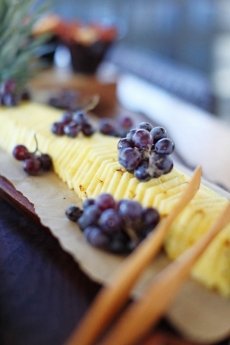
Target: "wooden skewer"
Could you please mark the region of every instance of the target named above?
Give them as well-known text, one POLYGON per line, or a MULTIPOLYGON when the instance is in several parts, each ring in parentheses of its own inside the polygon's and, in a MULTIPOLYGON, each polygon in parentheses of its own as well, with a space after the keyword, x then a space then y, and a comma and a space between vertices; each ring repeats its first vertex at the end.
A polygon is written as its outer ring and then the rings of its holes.
POLYGON ((203 253, 206 248, 215 237, 230 221, 230 203, 229 203, 216 222, 206 234, 193 246, 181 255, 179 259, 171 264, 164 270, 156 276, 153 282, 138 302, 132 304, 130 308, 126 311, 102 343, 100 345, 130 345, 135 343, 142 338, 145 333, 153 326, 165 312, 182 284, 188 276, 194 264, 203 253))
POLYGON ((173 222, 179 214, 193 198, 200 186, 201 173, 201 169, 199 166, 195 171, 180 199, 176 204, 166 219, 162 220, 156 229, 139 246, 123 263, 114 277, 109 286, 104 288, 97 296, 92 306, 81 323, 67 343, 69 345, 88 345, 95 344, 95 340, 102 332, 112 319, 114 315, 118 312, 128 299, 130 292, 140 275, 151 262, 158 252, 162 245, 164 238, 173 222))

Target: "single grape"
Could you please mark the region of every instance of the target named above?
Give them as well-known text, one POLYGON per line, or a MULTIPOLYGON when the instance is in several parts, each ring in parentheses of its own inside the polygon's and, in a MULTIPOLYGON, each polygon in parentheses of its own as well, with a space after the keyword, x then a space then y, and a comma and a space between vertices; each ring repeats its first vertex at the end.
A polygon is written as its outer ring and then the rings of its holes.
POLYGON ((111 234, 120 230, 121 230, 122 222, 122 220, 120 216, 116 210, 112 209, 106 209, 101 215, 99 219, 98 223, 103 232, 108 233, 106 234, 111 234))
POLYGON ((154 170, 159 170, 163 173, 160 174, 165 174, 170 172, 172 170, 173 166, 173 162, 171 158, 163 155, 153 154, 153 155, 151 154, 150 162, 151 160, 156 169, 154 170))
POLYGON ((60 136, 64 134, 64 124, 60 122, 54 122, 51 127, 51 130, 53 134, 58 135, 60 136))
POLYGON ((94 134, 95 131, 93 127, 90 123, 86 123, 82 125, 82 131, 85 136, 92 136, 90 135, 94 134))
POLYGON ((66 209, 65 213, 68 219, 74 222, 77 222, 78 220, 81 216, 83 212, 80 208, 74 205, 71 206, 70 206, 66 209))
POLYGON ((167 137, 167 133, 165 129, 166 128, 160 127, 156 127, 152 128, 152 129, 150 133, 152 137, 153 141, 153 145, 154 144, 159 140, 163 138, 166 138, 167 137))
POLYGON ((144 209, 142 213, 142 218, 143 228, 145 232, 146 233, 150 231, 159 223, 160 217, 159 212, 154 208, 149 208, 151 207, 144 209))
POLYGON ((99 126, 99 130, 102 134, 109 135, 113 136, 116 135, 117 129, 116 131, 116 126, 113 124, 111 120, 107 119, 102 119, 101 121, 100 119, 99 126))
POLYGON ((130 252, 130 245, 129 247, 130 240, 128 236, 125 232, 121 231, 120 231, 113 234, 112 237, 109 242, 108 249, 110 251, 117 254, 126 254, 130 252))
POLYGON ((116 207, 116 203, 112 195, 108 193, 102 193, 97 197, 96 204, 100 210, 105 211, 103 210, 110 209, 114 209, 116 207))
POLYGON ((104 233, 96 226, 87 226, 84 231, 84 235, 88 242, 92 245, 99 248, 106 249, 108 248, 109 242, 109 237, 104 233))
POLYGON ((73 119, 73 113, 69 111, 68 111, 64 113, 61 118, 61 123, 65 124, 65 125, 70 123, 73 119))
POLYGON ((128 130, 132 127, 133 127, 134 124, 132 119, 130 117, 126 116, 122 118, 121 118, 117 121, 119 121, 119 126, 123 129, 127 131, 128 130))
POLYGON ((159 140, 158 140, 155 145, 154 150, 157 154, 166 155, 168 155, 172 153, 174 149, 174 145, 175 146, 171 139, 167 138, 163 138, 159 140))
POLYGON ((151 178, 151 176, 149 172, 149 165, 148 161, 144 161, 135 169, 134 174, 134 176, 139 180, 145 182, 150 180, 151 178))
POLYGON ((133 137, 136 132, 136 129, 132 129, 127 133, 126 138, 132 145, 133 143, 133 137))
POLYGON ((15 94, 9 93, 4 93, 2 96, 2 103, 3 105, 8 107, 12 107, 17 105, 19 100, 18 99, 15 94))
POLYGON ((31 157, 24 160, 23 164, 23 168, 26 173, 30 175, 37 175, 41 170, 41 163, 39 159, 35 156, 33 157, 31 157))
POLYGON ((75 138, 78 134, 80 130, 79 126, 74 122, 73 121, 69 123, 70 124, 64 126, 64 132, 68 137, 75 138))
POLYGON ((143 149, 147 149, 151 147, 153 142, 152 138, 149 132, 150 131, 148 131, 144 129, 138 129, 134 134, 132 139, 134 144, 137 148, 143 149))
POLYGON ((127 138, 123 138, 119 140, 118 145, 118 150, 121 150, 125 148, 131 147, 133 146, 127 138))
POLYGON ((87 116, 84 112, 80 111, 76 112, 73 115, 73 120, 77 125, 81 126, 86 123, 88 122, 88 120, 87 116))
POLYGON ((118 211, 123 221, 128 225, 132 225, 135 223, 140 221, 142 216, 142 206, 137 201, 129 200, 121 200, 119 203, 118 207, 118 211))
POLYGON ((93 206, 88 206, 84 211, 84 212, 80 218, 79 217, 78 223, 81 229, 83 230, 87 227, 91 225, 97 225, 98 220, 101 214, 101 212, 97 206, 95 205, 91 205, 93 206))
POLYGON ((41 163, 41 169, 44 171, 48 171, 52 170, 53 165, 52 160, 50 156, 51 155, 45 154, 41 154, 39 158, 39 159, 41 163))
POLYGON ((95 200, 91 198, 87 198, 89 199, 85 199, 83 203, 83 208, 84 210, 90 206, 94 205, 95 204, 95 200))
POLYGON ((23 145, 19 145, 15 146, 13 150, 13 154, 14 158, 20 161, 24 161, 26 159, 30 157, 30 153, 27 148, 23 145))
POLYGON ((135 170, 140 163, 142 158, 142 156, 138 149, 136 148, 127 148, 125 149, 124 149, 119 152, 119 163, 126 168, 127 171, 132 172, 135 170))
POLYGON ((138 126, 139 129, 144 129, 150 132, 151 131, 153 127, 150 123, 146 122, 141 122, 138 126))

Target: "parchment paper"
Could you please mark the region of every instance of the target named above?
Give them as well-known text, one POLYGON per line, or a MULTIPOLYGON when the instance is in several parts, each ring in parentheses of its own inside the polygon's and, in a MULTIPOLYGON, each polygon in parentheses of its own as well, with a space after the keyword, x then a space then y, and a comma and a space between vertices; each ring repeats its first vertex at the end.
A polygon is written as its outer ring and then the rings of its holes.
MULTIPOLYGON (((0 150, 0 175, 5 177, 12 182, 16 189, 29 199, 33 204, 36 212, 40 219, 42 224, 48 227, 53 235, 58 239, 60 244, 64 250, 71 254, 83 270, 92 279, 103 284, 108 284, 112 275, 119 267, 124 258, 119 256, 106 253, 90 246, 85 240, 77 225, 69 221, 65 215, 65 209, 71 204, 80 204, 80 200, 74 192, 70 191, 66 185, 53 173, 51 173, 36 177, 27 176, 22 169, 22 164, 16 161, 8 154, 0 150)), ((222 297, 189 279, 184 285, 180 291, 173 304, 168 311, 166 316, 177 329, 189 339, 209 344, 223 339, 230 335, 230 300, 222 297)), ((145 287, 156 273, 168 263, 167 258, 162 254, 150 268, 146 270, 133 292, 133 296, 138 298, 144 291, 145 287)))

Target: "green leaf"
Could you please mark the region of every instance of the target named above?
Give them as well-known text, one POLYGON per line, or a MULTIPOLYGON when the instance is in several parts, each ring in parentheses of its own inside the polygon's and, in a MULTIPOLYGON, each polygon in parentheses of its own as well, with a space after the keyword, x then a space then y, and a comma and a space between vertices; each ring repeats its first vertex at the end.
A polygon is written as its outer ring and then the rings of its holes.
POLYGON ((44 5, 37 5, 37 1, 31 0, 0 0, 0 80, 0 84, 7 79, 14 79, 19 84, 23 86, 34 73, 38 72, 40 64, 36 60, 38 47, 47 39, 47 35, 37 38, 32 38, 32 31, 34 23, 38 20, 40 16, 44 14, 47 9, 47 3, 44 5))

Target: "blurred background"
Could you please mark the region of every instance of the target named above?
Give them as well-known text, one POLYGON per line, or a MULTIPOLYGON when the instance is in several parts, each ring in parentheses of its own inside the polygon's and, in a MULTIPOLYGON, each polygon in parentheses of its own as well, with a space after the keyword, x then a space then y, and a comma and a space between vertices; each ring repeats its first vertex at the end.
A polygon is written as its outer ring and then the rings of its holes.
POLYGON ((80 20, 84 22, 99 22, 105 25, 115 25, 118 29, 118 39, 108 52, 106 56, 107 61, 111 61, 120 68, 138 75, 163 88, 173 94, 204 109, 230 122, 230 5, 229 0, 201 0, 197 1, 183 0, 88 0, 81 1, 77 0, 52 0, 52 10, 66 20, 80 20))

